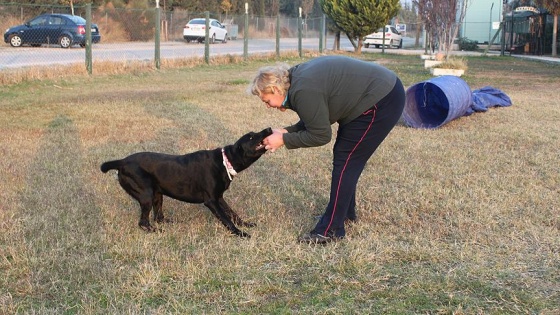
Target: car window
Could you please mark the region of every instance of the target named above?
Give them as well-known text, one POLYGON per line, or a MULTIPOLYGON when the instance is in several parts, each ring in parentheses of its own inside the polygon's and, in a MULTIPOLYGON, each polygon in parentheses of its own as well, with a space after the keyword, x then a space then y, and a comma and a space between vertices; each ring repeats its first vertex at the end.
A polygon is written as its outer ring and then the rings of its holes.
POLYGON ((63 25, 65 24, 65 20, 63 18, 59 17, 51 17, 49 21, 49 24, 52 25, 63 25))
POLYGON ((42 16, 37 18, 36 18, 32 20, 29 22, 30 26, 38 26, 47 25, 48 21, 48 16, 42 16))
POLYGON ((391 27, 391 32, 397 34, 398 34, 398 31, 395 29, 397 28, 391 27))
POLYGON ((205 24, 205 20, 203 19, 194 19, 196 20, 192 20, 187 23, 189 24, 205 24))
POLYGON ((68 16, 68 15, 66 16, 76 24, 86 24, 86 20, 83 18, 79 16, 68 16))

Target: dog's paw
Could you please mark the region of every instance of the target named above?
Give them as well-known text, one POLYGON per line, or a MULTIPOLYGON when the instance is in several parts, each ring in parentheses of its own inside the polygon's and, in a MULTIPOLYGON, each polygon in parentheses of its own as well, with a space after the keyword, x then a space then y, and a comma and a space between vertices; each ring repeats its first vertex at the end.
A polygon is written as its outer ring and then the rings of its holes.
POLYGON ((168 218, 159 218, 155 220, 158 223, 172 224, 176 222, 172 219, 168 218))
POLYGON ((231 231, 231 233, 239 237, 246 238, 250 238, 251 236, 251 235, 243 231, 239 230, 235 230, 231 231))
POLYGON ((244 222, 246 221, 240 223, 240 224, 245 227, 250 227, 248 228, 256 227, 257 225, 256 223, 252 222, 244 222))
POLYGON ((251 235, 242 231, 241 231, 239 235, 240 237, 247 238, 251 238, 251 235))
POLYGON ((164 231, 160 228, 155 227, 150 225, 143 225, 139 224, 139 227, 143 230, 148 233, 161 232, 163 232, 164 231))

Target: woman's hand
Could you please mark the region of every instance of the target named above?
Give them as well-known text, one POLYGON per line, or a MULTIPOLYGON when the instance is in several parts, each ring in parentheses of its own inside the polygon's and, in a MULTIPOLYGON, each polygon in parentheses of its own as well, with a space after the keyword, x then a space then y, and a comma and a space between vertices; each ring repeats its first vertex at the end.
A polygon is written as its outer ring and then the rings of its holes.
POLYGON ((283 129, 274 129, 272 134, 263 140, 263 142, 265 145, 265 149, 269 150, 272 152, 284 145, 283 136, 284 133, 287 133, 287 130, 283 129))

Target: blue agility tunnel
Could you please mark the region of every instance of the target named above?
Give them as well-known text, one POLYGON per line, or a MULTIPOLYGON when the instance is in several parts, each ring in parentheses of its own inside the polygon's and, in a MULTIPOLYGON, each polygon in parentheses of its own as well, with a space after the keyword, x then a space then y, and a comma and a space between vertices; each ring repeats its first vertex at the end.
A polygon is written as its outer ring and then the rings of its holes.
POLYGON ((470 88, 466 82, 457 76, 441 76, 415 84, 407 89, 406 94, 406 101, 403 116, 405 123, 409 126, 416 128, 437 128, 455 119, 465 115, 472 103, 473 97, 470 88))

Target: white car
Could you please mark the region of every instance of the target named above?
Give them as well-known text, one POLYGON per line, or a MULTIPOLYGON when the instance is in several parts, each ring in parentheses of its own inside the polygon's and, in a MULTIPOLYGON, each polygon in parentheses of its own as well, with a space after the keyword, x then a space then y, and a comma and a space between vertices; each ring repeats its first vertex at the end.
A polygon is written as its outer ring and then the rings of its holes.
POLYGON ((368 35, 364 39, 364 47, 367 48, 372 45, 378 48, 382 45, 390 47, 402 48, 402 37, 395 27, 390 25, 385 25, 385 42, 383 42, 383 28, 379 28, 376 32, 368 35))
MULTIPOLYGON (((189 21, 185 26, 183 32, 183 37, 187 42, 196 41, 200 43, 204 42, 206 34, 206 19, 202 18, 196 18, 189 21)), ((209 24, 210 28, 209 33, 209 39, 210 45, 220 40, 223 44, 227 42, 228 34, 225 26, 221 24, 218 20, 213 19, 209 19, 209 24)))

